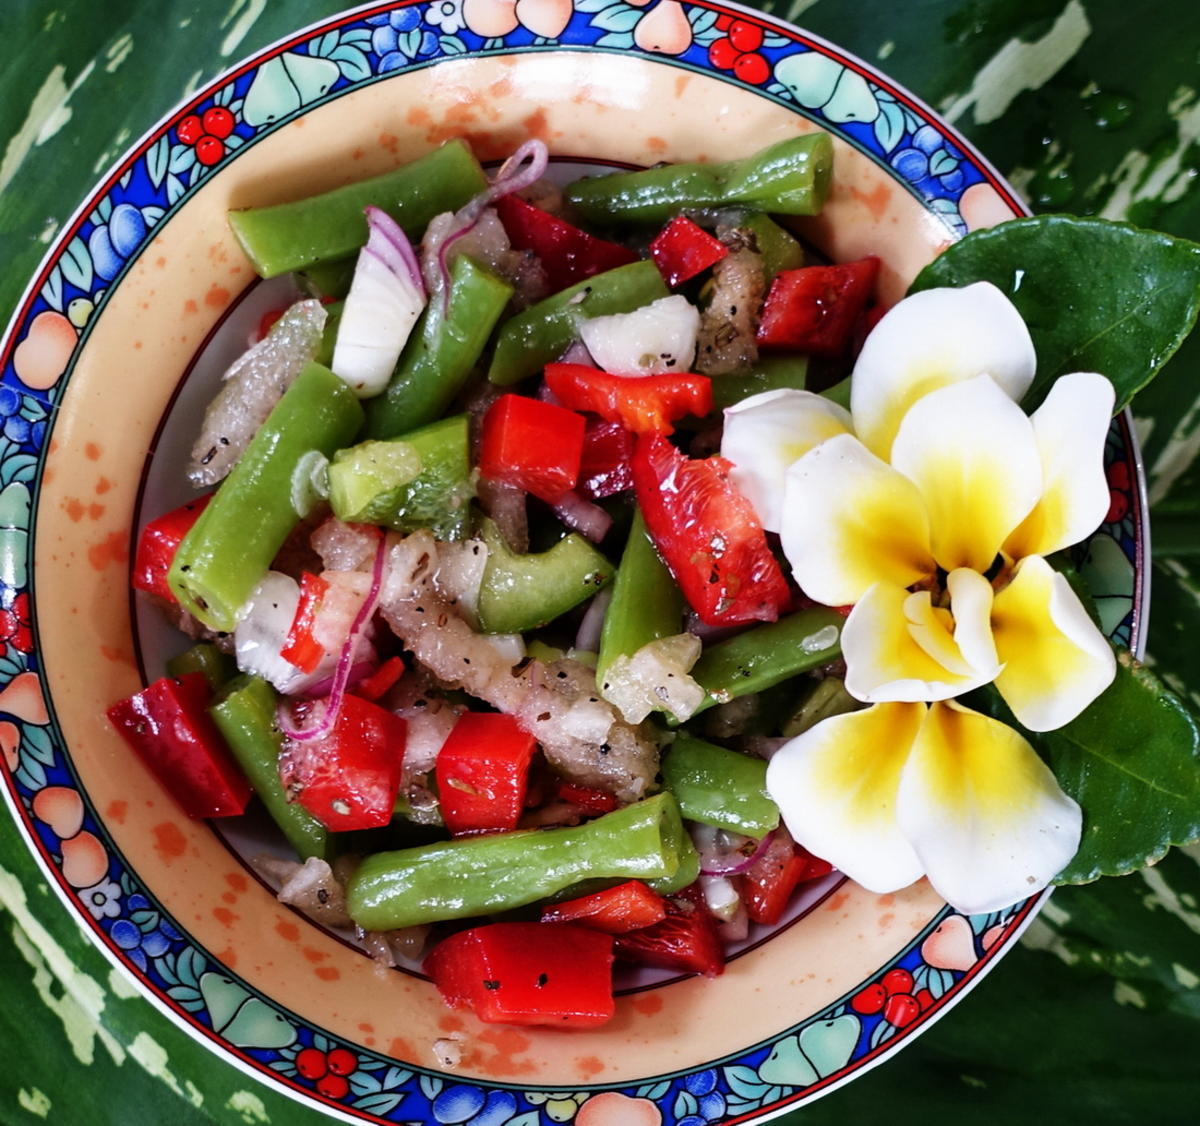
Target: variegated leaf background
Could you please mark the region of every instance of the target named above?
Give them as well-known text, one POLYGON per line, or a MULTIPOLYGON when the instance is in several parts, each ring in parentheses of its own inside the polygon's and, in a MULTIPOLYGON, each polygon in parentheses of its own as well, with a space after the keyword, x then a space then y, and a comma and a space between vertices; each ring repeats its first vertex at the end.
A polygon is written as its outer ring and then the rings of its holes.
MULTIPOLYGON (((1193 845, 1138 876, 1059 891, 1016 949, 962 1005, 891 1062, 783 1122, 947 1121, 984 1124, 1028 1119, 1091 1124, 1196 1122, 1200 1097, 1200 853, 1193 845)), ((765 0, 760 6, 823 35, 884 69, 946 115, 982 148, 1038 210, 1097 212, 1200 240, 1200 6, 1189 0, 765 0)), ((0 313, 6 319, 50 240, 100 173, 163 112, 235 59, 343 6, 328 0, 0 0, 0 313)), ((0 817, 0 1048, 0 1122, 74 1124, 301 1124, 322 1120, 218 1061, 147 1005, 89 944, 40 878, 7 817, 0 817)), ((1150 479, 1156 540, 1150 656, 1173 686, 1200 707, 1200 464, 1200 336, 1191 340, 1136 406, 1150 479)))

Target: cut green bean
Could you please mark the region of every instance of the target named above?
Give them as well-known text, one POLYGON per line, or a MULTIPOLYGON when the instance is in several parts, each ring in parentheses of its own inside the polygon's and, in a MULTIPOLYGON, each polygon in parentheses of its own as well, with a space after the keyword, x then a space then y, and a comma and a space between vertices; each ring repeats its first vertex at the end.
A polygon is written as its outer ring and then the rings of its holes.
POLYGON ((781 725, 778 733, 787 737, 796 737, 827 718, 857 710, 865 705, 849 694, 842 679, 830 676, 817 682, 802 702, 781 725))
POLYGON ((607 225, 622 222, 662 223, 684 210, 742 205, 764 212, 797 215, 819 214, 828 193, 833 163, 833 144, 827 133, 813 133, 782 141, 746 158, 720 163, 684 163, 578 180, 566 189, 566 198, 586 220, 607 225))
POLYGON ((237 666, 232 656, 222 652, 211 642, 201 642, 165 662, 168 676, 177 678, 193 672, 200 672, 205 676, 214 692, 219 690, 223 685, 237 674, 237 666))
POLYGON ((512 287, 464 254, 459 256, 452 265, 448 301, 436 295, 422 315, 383 394, 370 401, 366 408, 368 437, 384 439, 421 427, 441 417, 468 380, 512 294, 512 287))
POLYGON ((663 760, 662 770, 664 787, 674 795, 684 818, 757 839, 761 839, 779 824, 779 809, 766 790, 766 761, 730 750, 685 734, 680 734, 663 760))
POLYGON ((764 277, 768 285, 782 271, 801 268, 805 265, 806 257, 803 247, 797 238, 767 215, 760 212, 751 212, 738 222, 738 227, 749 230, 754 237, 755 247, 762 257, 764 277))
POLYGON ((516 909, 588 878, 634 878, 646 880, 673 876, 681 866, 678 845, 683 833, 678 807, 671 794, 662 793, 573 828, 521 831, 458 839, 416 848, 376 854, 365 859, 347 885, 347 910, 353 920, 366 930, 385 930, 516 909))
POLYGON ((466 143, 456 138, 417 160, 388 173, 298 201, 229 212, 230 225, 257 272, 266 278, 352 255, 367 242, 367 227, 364 210, 369 204, 381 208, 397 220, 411 238, 419 238, 434 215, 457 209, 487 187, 487 177, 466 143))
POLYGON ((593 595, 611 582, 614 570, 610 562, 586 540, 576 533, 570 533, 547 551, 522 555, 512 552, 493 523, 489 520, 483 522, 483 536, 489 550, 479 594, 478 613, 482 630, 492 633, 520 633, 547 624, 593 595))
POLYGON ((684 604, 682 595, 647 534, 642 512, 636 509, 626 545, 614 582, 612 597, 603 622, 597 668, 597 679, 600 683, 614 660, 622 656, 632 657, 644 644, 680 633, 684 604))
POLYGON ((335 516, 342 521, 373 524, 409 532, 427 528, 440 540, 457 540, 466 537, 469 524, 469 500, 473 494, 469 457, 467 415, 458 415, 432 423, 402 437, 384 441, 367 441, 336 453, 329 467, 329 500, 335 516))
POLYGON ((576 337, 579 322, 597 316, 630 312, 670 294, 657 267, 652 261, 643 260, 601 273, 576 284, 525 310, 505 322, 499 333, 488 375, 491 383, 507 386, 540 372, 546 364, 559 358, 576 337))
POLYGON ((725 375, 713 377, 711 381, 713 395, 714 409, 722 410, 756 394, 782 389, 805 389, 808 377, 808 357, 800 355, 783 355, 761 358, 746 375, 725 375))
POLYGON ((289 801, 279 774, 278 761, 283 739, 275 720, 277 700, 274 690, 265 680, 244 674, 228 683, 208 710, 237 761, 270 815, 301 858, 316 857, 329 858, 329 832, 301 805, 289 801))
POLYGON ((706 648, 690 674, 706 690, 706 698, 697 711, 768 688, 796 675, 827 663, 840 655, 840 632, 845 619, 836 609, 815 607, 796 612, 773 623, 758 626, 706 648))
POLYGON ((357 261, 357 255, 345 258, 314 264, 297 273, 297 280, 304 291, 317 298, 330 299, 340 302, 348 295, 357 261))
POLYGON ((329 370, 315 363, 307 365, 281 398, 213 498, 180 544, 168 573, 168 584, 183 608, 213 630, 230 631, 237 625, 238 613, 268 569, 280 547, 300 518, 293 500, 293 478, 303 457, 315 450, 327 457, 351 441, 362 423, 362 409, 350 388, 329 370))

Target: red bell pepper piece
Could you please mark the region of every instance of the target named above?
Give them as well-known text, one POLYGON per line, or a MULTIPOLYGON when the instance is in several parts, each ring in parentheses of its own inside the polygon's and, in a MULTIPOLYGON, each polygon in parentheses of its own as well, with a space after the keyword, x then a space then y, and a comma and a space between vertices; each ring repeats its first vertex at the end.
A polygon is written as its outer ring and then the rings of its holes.
POLYGON ((514 830, 523 809, 530 766, 537 744, 512 716, 499 713, 463 712, 438 754, 436 765, 436 777, 442 816, 452 836, 514 830))
POLYGON ((708 625, 732 625, 758 621, 774 621, 790 601, 790 589, 749 501, 729 481, 730 462, 717 456, 697 461, 688 459, 659 434, 639 435, 632 464, 637 499, 654 545, 691 606, 708 625))
POLYGON ((800 883, 827 875, 834 870, 832 865, 814 856, 793 840, 786 830, 780 828, 763 854, 749 870, 736 879, 741 897, 751 921, 771 926, 778 922, 794 891, 800 883))
POLYGON ((597 788, 579 785, 561 779, 557 786, 557 797, 561 800, 578 805, 588 813, 601 814, 613 811, 617 808, 616 797, 610 792, 597 788))
POLYGON ((576 484, 581 464, 585 426, 584 417, 563 407, 515 394, 506 394, 499 397, 485 415, 481 430, 479 466, 482 475, 522 488, 550 504, 556 503, 576 484))
POLYGON ((848 264, 806 267, 780 272, 774 280, 765 301, 757 334, 758 344, 765 349, 785 349, 823 356, 843 356, 851 344, 856 324, 871 297, 879 271, 880 260, 873 256, 848 264))
POLYGON ((212 694, 208 679, 199 671, 176 678, 163 678, 106 710, 111 723, 191 818, 236 816, 244 812, 253 790, 231 755, 207 710, 212 694))
POLYGON ((514 195, 509 195, 500 199, 495 206, 512 246, 519 250, 528 250, 536 254, 544 267, 551 292, 557 292, 596 274, 636 261, 638 254, 623 245, 600 239, 514 195))
POLYGON ((392 656, 385 661, 373 672, 358 683, 355 687, 355 694, 369 701, 378 700, 399 681, 405 670, 403 659, 398 656, 392 656))
POLYGON ((634 446, 633 437, 621 423, 592 418, 587 423, 580 468, 579 491, 592 500, 602 499, 633 488, 631 460, 634 446))
POLYGON ((171 603, 178 602, 167 584, 167 575, 180 543, 209 502, 212 494, 208 494, 185 504, 159 517, 147 524, 142 533, 135 554, 132 582, 134 588, 160 597, 171 603))
POLYGON ((539 923, 507 922, 481 926, 451 935, 434 948, 423 965, 447 1003, 454 1008, 469 1007, 482 1022, 561 1027, 596 1027, 608 1021, 615 1011, 611 975, 613 953, 611 936, 570 924, 550 926, 539 923))
POLYGON ((295 615, 284 645, 279 652, 282 657, 305 673, 313 673, 325 654, 325 647, 314 637, 314 628, 322 602, 329 591, 330 584, 323 575, 303 572, 300 582, 300 596, 295 615))
POLYGON ((724 970, 724 951, 713 918, 695 884, 665 901, 666 916, 651 927, 616 936, 615 943, 617 955, 634 962, 718 977, 724 970))
POLYGON ((672 218, 650 244, 649 252, 664 278, 671 287, 676 287, 707 269, 728 255, 728 248, 715 237, 702 229, 688 217, 680 215, 672 218))
POLYGON ((545 908, 540 919, 544 923, 577 923, 592 929, 615 935, 650 927, 666 918, 666 901, 640 880, 631 880, 611 888, 545 908))
MULTIPOLYGON (((344 695, 332 728, 320 737, 307 741, 286 740, 280 763, 280 775, 285 786, 313 816, 332 831, 346 831, 387 825, 392 818, 399 788, 407 731, 405 720, 378 705, 353 695, 344 695)), ((301 700, 293 705, 293 718, 302 727, 316 722, 315 709, 324 707, 324 700, 301 700)))
POLYGON ((594 413, 609 421, 618 422, 634 433, 672 433, 672 421, 687 415, 703 416, 713 409, 711 380, 706 376, 688 373, 630 376, 612 374, 583 364, 553 363, 544 368, 544 381, 559 402, 570 409, 594 413))

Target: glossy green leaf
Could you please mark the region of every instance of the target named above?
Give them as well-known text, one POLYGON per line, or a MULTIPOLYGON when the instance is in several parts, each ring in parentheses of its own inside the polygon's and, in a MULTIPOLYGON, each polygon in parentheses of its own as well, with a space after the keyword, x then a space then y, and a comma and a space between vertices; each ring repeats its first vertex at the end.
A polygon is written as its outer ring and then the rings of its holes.
POLYGON ((1025 402, 1031 407, 1039 403, 1055 379, 1072 371, 1096 371, 1108 377, 1117 389, 1117 409, 1126 406, 1137 391, 1153 378, 1186 338, 1200 313, 1200 244, 1124 224, 1058 214, 1016 220, 974 232, 949 248, 917 276, 911 291, 992 281, 1014 302, 1029 328, 1038 357, 1037 374, 1025 402))

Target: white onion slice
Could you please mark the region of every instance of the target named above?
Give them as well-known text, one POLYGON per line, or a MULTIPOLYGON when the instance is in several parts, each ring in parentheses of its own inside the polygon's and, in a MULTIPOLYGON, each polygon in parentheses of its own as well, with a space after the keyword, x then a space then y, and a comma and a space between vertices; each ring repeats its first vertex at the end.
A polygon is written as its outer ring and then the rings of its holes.
POLYGON ((367 243, 360 252, 338 330, 332 368, 361 399, 381 393, 390 378, 401 353, 426 302, 426 292, 416 255, 402 228, 380 208, 370 207, 366 209, 369 235, 367 243))
POLYGON ((682 295, 676 294, 653 302, 632 312, 594 317, 583 321, 578 328, 580 337, 597 365, 607 372, 620 375, 641 375, 688 371, 694 362, 700 323, 700 312, 682 295))

